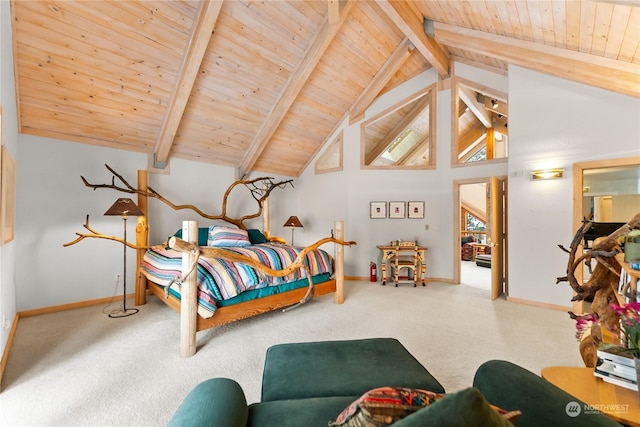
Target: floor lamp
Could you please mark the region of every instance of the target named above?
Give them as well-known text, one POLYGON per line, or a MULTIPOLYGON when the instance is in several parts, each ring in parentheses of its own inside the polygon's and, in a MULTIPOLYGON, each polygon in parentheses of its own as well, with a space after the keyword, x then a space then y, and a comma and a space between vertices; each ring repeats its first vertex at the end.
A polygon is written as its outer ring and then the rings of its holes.
POLYGON ((124 236, 123 240, 124 254, 123 288, 123 312, 118 314, 110 313, 108 317, 115 318, 124 317, 136 314, 139 310, 134 308, 130 309, 126 309, 126 268, 127 232, 127 223, 126 223, 128 216, 140 216, 144 214, 132 200, 128 198, 119 198, 105 213, 104 215, 122 216, 124 227, 124 236))
POLYGON ((291 243, 292 247, 294 244, 294 228, 298 228, 298 227, 302 228, 303 226, 297 216, 290 216, 283 226, 284 227, 291 227, 292 236, 291 243))

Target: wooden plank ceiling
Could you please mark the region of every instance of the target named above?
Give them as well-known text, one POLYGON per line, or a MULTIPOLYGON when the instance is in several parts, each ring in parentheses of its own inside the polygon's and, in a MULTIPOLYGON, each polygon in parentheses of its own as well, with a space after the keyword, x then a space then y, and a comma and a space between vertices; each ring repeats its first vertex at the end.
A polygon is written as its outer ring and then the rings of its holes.
POLYGON ((147 153, 158 169, 174 157, 231 166, 241 175, 254 171, 298 177, 345 117, 360 118, 374 98, 432 66, 446 80, 453 60, 505 74, 509 63, 640 98, 640 5, 635 1, 594 0, 496 1, 341 1, 338 12, 335 1, 263 1, 241 0, 211 1, 12 1, 14 55, 19 127, 22 133, 147 153))

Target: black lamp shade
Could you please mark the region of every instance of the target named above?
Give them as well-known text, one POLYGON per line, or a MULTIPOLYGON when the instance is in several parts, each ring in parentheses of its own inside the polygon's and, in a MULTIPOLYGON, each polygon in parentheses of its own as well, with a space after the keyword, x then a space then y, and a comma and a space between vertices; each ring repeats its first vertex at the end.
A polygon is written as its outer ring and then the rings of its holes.
POLYGON ((123 216, 140 216, 144 214, 133 201, 129 198, 119 198, 105 213, 104 215, 123 216))
POLYGON ((284 223, 283 227, 303 227, 302 223, 300 221, 297 216, 290 216, 286 222, 284 223))

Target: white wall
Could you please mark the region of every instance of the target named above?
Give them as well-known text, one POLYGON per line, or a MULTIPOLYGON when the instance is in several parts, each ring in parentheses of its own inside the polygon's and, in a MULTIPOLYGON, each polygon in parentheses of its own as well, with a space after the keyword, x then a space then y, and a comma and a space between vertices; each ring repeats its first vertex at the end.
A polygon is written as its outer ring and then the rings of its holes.
POLYGON ((572 204, 573 197, 572 164, 576 162, 640 155, 640 100, 608 91, 561 79, 516 67, 509 67, 509 124, 510 136, 509 171, 511 176, 509 180, 509 267, 510 296, 530 300, 566 305, 572 296, 568 284, 555 285, 555 278, 566 274, 567 256, 555 245, 560 244, 568 246, 574 234, 572 227, 572 204), (565 179, 533 182, 528 178, 531 170, 553 167, 566 168, 565 179))
MULTIPOLYGON (((2 144, 16 161, 18 161, 17 144, 18 138, 17 127, 15 89, 13 67, 13 55, 11 35, 11 22, 10 3, 6 1, 0 1, 0 104, 2 104, 2 144)), ((0 247, 0 353, 4 353, 8 338, 10 329, 16 314, 16 277, 15 270, 17 235, 16 239, 0 247), (6 322, 1 321, 6 318, 6 322)))
MULTIPOLYGON (((120 197, 131 196, 111 189, 93 190, 85 186, 81 180, 81 175, 93 184, 111 183, 111 176, 104 165, 109 164, 134 185, 137 181, 136 170, 146 167, 146 155, 26 135, 20 135, 20 160, 18 170, 18 220, 16 232, 18 236, 17 283, 18 307, 20 311, 110 296, 114 294, 116 274, 123 274, 123 246, 113 241, 91 238, 64 249, 63 244, 75 240, 75 232, 88 233, 83 227, 86 215, 90 215, 90 226, 103 234, 123 237, 123 221, 120 217, 104 216, 104 212, 120 197)), ((135 258, 134 251, 128 250, 128 290, 133 290, 135 258)), ((135 220, 127 220, 129 241, 135 241, 135 220)))

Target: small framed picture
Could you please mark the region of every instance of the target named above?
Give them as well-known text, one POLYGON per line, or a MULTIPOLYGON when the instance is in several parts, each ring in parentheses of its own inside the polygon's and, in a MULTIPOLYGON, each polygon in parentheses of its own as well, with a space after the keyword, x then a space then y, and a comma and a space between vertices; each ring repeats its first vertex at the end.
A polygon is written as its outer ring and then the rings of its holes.
POLYGON ((409 202, 408 203, 408 217, 411 218, 424 218, 424 206, 425 206, 424 202, 416 201, 411 201, 409 202))
POLYGON ((389 218, 405 218, 405 202, 389 202, 389 218))
POLYGON ((370 205, 370 218, 374 219, 387 218, 387 206, 386 202, 371 202, 370 205))

